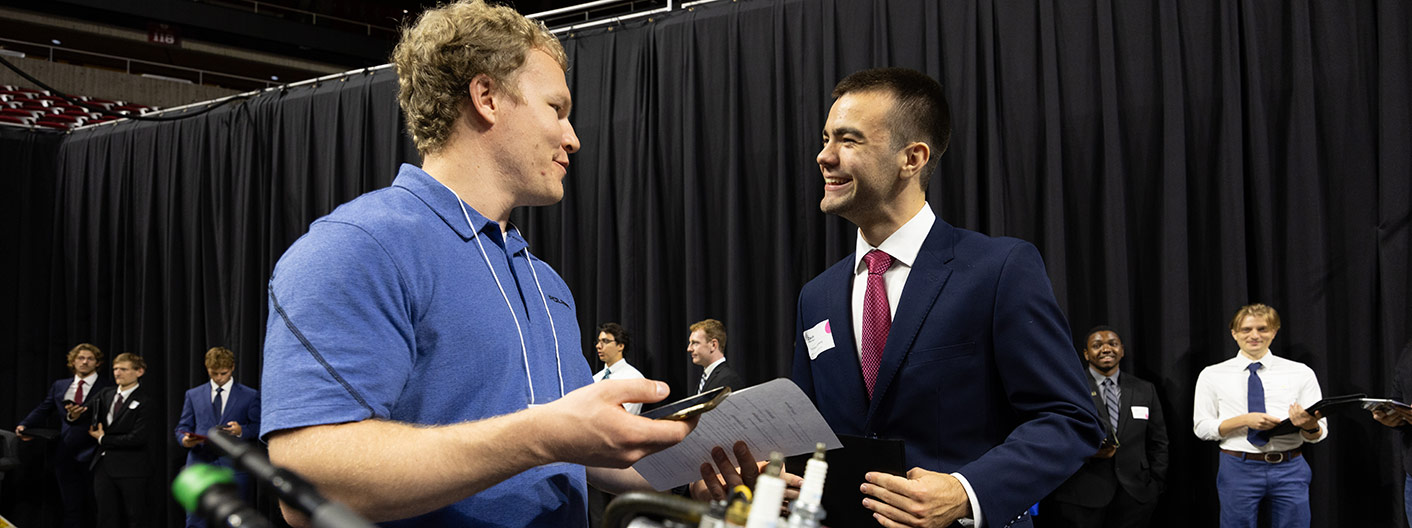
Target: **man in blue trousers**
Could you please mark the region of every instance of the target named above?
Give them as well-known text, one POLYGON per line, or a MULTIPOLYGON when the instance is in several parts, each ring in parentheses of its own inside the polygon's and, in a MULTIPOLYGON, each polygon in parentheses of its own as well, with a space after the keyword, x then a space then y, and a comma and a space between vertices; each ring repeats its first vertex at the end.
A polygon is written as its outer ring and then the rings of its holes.
POLYGON ((1230 323, 1231 335, 1240 348, 1235 357, 1205 368, 1198 377, 1194 405, 1194 433, 1203 440, 1219 441, 1220 449, 1217 488, 1220 499, 1220 524, 1222 528, 1256 528, 1261 501, 1269 502, 1272 527, 1309 527, 1311 518, 1308 488, 1313 473, 1302 454, 1302 444, 1322 442, 1328 435, 1326 420, 1304 409, 1323 398, 1314 371, 1302 363, 1275 356, 1269 348, 1280 327, 1280 318, 1273 308, 1260 303, 1241 307, 1230 323), (1286 418, 1301 431, 1275 436, 1259 434, 1273 428, 1286 418))
MULTIPOLYGON (((207 351, 204 362, 210 381, 186 391, 181 417, 175 429, 176 440, 188 450, 187 465, 208 464, 231 467, 229 459, 222 457, 208 443, 205 436, 211 428, 218 427, 225 433, 237 438, 253 440, 259 437, 260 401, 258 391, 233 380, 235 357, 230 349, 217 346, 207 351)), ((237 471, 235 477, 244 498, 248 503, 251 499, 248 473, 237 471)), ((194 514, 187 517, 187 526, 201 527, 206 524, 194 514)))

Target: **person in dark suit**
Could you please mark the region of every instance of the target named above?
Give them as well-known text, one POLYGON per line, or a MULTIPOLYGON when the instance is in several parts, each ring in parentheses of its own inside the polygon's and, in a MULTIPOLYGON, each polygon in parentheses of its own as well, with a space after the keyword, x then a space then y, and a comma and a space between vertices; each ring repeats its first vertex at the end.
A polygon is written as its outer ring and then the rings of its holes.
POLYGON ((730 387, 734 390, 745 388, 745 381, 726 364, 725 349, 727 337, 724 326, 720 321, 713 319, 706 319, 690 325, 690 334, 687 349, 692 362, 704 369, 702 376, 693 387, 694 395, 721 387, 730 387))
MULTIPOLYGON (((233 380, 235 357, 230 349, 218 346, 207 350, 204 361, 210 381, 186 391, 182 413, 174 431, 179 444, 189 449, 186 465, 210 464, 232 468, 231 462, 208 446, 204 437, 212 427, 219 427, 225 433, 240 439, 255 440, 259 435, 260 400, 258 391, 233 380)), ((248 473, 236 470, 235 479, 245 500, 250 501, 248 473)), ((187 527, 205 527, 204 521, 194 513, 187 516, 187 527)))
POLYGON ((913 467, 904 477, 869 471, 861 485, 864 506, 880 515, 884 526, 946 526, 966 517, 986 527, 1032 526, 1027 510, 1071 475, 1099 447, 1104 434, 1070 344, 1068 325, 1055 300, 1041 257, 1033 245, 1013 238, 996 238, 953 227, 937 218, 926 201, 927 182, 950 138, 949 112, 940 85, 922 73, 899 67, 856 72, 837 84, 817 160, 824 180, 821 211, 841 216, 859 226, 855 252, 804 285, 799 298, 792 376, 837 434, 904 441, 905 463, 913 467))
POLYGON ((147 526, 145 519, 147 503, 146 481, 154 464, 150 451, 152 428, 160 418, 155 416, 154 403, 138 381, 145 372, 145 362, 141 356, 125 353, 113 359, 113 372, 117 386, 104 389, 97 396, 93 423, 89 433, 99 444, 91 465, 99 528, 126 526, 132 528, 147 526))
POLYGON ((1090 331, 1083 348, 1083 356, 1088 366, 1091 396, 1108 432, 1108 441, 1071 477, 1053 492, 1040 511, 1039 525, 1051 527, 1148 527, 1158 496, 1164 489, 1168 458, 1168 440, 1161 405, 1154 385, 1127 372, 1120 373, 1119 364, 1125 353, 1121 338, 1113 328, 1099 325, 1090 331))
POLYGON ((92 420, 90 408, 95 396, 101 389, 111 386, 112 382, 99 376, 98 369, 103 361, 103 353, 97 346, 84 342, 68 350, 66 362, 73 376, 54 381, 45 399, 16 426, 15 433, 23 440, 33 439, 23 431, 46 424, 57 412, 60 418, 60 434, 55 452, 54 466, 64 509, 62 525, 66 528, 75 528, 89 523, 92 479, 88 468, 94 453, 95 441, 87 434, 87 426, 92 420))
MULTIPOLYGON (((1390 406, 1373 408, 1372 413, 1374 419, 1386 426, 1396 428, 1400 434, 1400 440, 1404 449, 1403 465, 1404 473, 1404 509, 1410 526, 1412 523, 1412 411, 1390 406)), ((1412 341, 1408 341, 1395 368, 1392 393, 1389 398, 1406 404, 1408 396, 1412 396, 1412 341)))

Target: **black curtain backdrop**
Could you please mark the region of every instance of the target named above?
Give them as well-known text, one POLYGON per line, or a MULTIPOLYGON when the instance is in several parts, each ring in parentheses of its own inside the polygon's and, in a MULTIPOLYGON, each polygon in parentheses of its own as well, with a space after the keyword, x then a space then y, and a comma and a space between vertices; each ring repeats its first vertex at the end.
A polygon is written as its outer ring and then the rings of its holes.
MULTIPOLYGON (((796 294, 803 283, 852 250, 854 226, 819 212, 818 140, 833 84, 857 69, 888 65, 917 68, 942 81, 952 105, 955 133, 928 195, 935 211, 952 225, 1034 241, 1044 255, 1057 297, 1077 334, 1100 322, 1117 326, 1129 346, 1124 368, 1159 385, 1171 433, 1173 466, 1155 525, 1216 525, 1216 446, 1191 435, 1192 392, 1199 370, 1236 353, 1225 324, 1239 305, 1262 301, 1280 309, 1285 323, 1273 350, 1314 368, 1325 394, 1389 392, 1392 365, 1409 335, 1409 215, 1412 189, 1412 5, 1401 0, 1332 2, 756 0, 715 4, 565 35, 581 152, 573 157, 563 203, 514 214, 537 254, 558 268, 576 295, 585 357, 597 366, 591 343, 597 323, 618 320, 636 336, 628 359, 681 394, 699 373, 683 351, 688 324, 709 316, 724 321, 730 333, 726 355, 751 384, 783 376, 789 367, 796 294)), ((15 355, 4 361, 0 426, 9 427, 36 403, 46 384, 65 374, 61 354, 78 341, 95 342, 109 355, 141 351, 151 364, 146 379, 166 397, 164 433, 175 425, 182 391, 206 380, 199 356, 209 345, 227 345, 238 353, 237 380, 258 386, 268 273, 281 253, 313 220, 361 193, 390 184, 397 162, 417 160, 400 127, 391 69, 275 92, 175 124, 128 123, 69 133, 54 156, 51 136, 0 134, 11 201, 4 245, 13 264, 4 324, 15 355)), ((1309 450, 1315 527, 1401 523, 1401 456, 1392 434, 1363 415, 1331 419, 1331 438, 1309 450)), ((19 506, 6 491, 0 511, 17 522, 55 500, 51 494, 19 506)), ((169 480, 182 465, 182 450, 164 434, 163 467, 169 480)), ((180 518, 168 499, 167 521, 180 518)))

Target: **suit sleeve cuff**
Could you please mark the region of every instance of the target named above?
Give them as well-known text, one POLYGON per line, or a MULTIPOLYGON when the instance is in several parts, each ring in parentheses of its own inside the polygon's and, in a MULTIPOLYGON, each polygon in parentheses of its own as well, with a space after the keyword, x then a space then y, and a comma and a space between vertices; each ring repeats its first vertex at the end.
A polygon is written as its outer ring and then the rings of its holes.
POLYGON ((951 473, 961 484, 965 490, 969 501, 973 517, 959 519, 958 522, 963 526, 973 526, 976 528, 983 528, 983 524, 982 513, 978 499, 972 487, 964 476, 959 473, 951 473))

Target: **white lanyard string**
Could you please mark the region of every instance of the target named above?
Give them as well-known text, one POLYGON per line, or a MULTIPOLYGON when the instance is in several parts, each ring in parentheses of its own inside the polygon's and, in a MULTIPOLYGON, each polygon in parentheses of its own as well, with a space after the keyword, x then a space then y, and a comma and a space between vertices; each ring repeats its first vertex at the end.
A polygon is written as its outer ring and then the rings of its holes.
MULTIPOLYGON (((527 347, 517 313, 514 309, 502 284, 478 236, 478 232, 470 218, 464 201, 460 199, 458 194, 443 183, 443 186, 452 192, 461 208, 470 230, 487 266, 491 272, 504 301, 514 320, 522 351, 522 358, 529 387, 530 405, 534 405, 536 401, 533 382, 528 359, 527 347)), ((556 369, 559 379, 560 397, 565 396, 557 333, 551 312, 547 304, 547 299, 537 277, 537 273, 530 258, 527 246, 524 250, 525 256, 548 316, 555 345, 556 369)))

